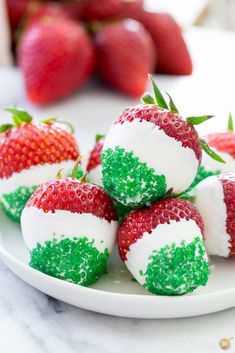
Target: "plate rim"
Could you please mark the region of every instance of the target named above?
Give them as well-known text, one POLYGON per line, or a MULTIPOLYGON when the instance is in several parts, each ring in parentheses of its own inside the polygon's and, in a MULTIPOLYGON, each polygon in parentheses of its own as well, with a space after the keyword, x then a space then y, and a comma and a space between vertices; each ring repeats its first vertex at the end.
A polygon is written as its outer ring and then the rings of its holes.
POLYGON ((0 232, 0 256, 7 267, 18 277, 29 285, 46 294, 54 297, 71 305, 95 312, 121 317, 153 319, 168 318, 190 317, 207 314, 230 308, 235 306, 235 287, 208 293, 200 293, 196 295, 173 296, 162 296, 112 292, 94 288, 86 287, 61 280, 48 275, 30 267, 7 250, 3 243, 3 236, 0 232), (138 310, 135 314, 132 309, 126 313, 120 313, 118 309, 114 307, 118 302, 121 306, 124 302, 126 305, 133 304, 133 306, 138 305, 160 306, 163 304, 172 307, 176 306, 177 304, 181 306, 200 305, 205 306, 207 301, 212 302, 220 301, 221 303, 220 307, 216 309, 202 309, 197 312, 187 312, 180 314, 157 314, 154 309, 152 314, 140 314, 138 310), (87 304, 78 305, 71 302, 58 296, 52 295, 46 290, 41 289, 42 286, 33 285, 31 281, 27 280, 22 274, 29 274, 40 283, 45 282, 52 290, 54 287, 59 288, 63 288, 74 293, 98 299, 110 302, 113 302, 113 310, 102 308, 87 304), (234 300, 230 303, 226 304, 228 299, 234 298, 234 300), (20 270, 16 272, 15 267, 20 270))

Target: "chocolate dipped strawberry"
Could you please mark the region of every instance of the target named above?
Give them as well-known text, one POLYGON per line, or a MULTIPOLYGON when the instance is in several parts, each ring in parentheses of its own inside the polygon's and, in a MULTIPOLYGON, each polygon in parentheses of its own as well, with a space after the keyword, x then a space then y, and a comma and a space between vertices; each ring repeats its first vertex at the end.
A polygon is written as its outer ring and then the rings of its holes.
POLYGON ((205 141, 200 139, 194 126, 212 117, 208 115, 197 117, 182 118, 171 98, 169 107, 154 81, 152 81, 155 94, 155 99, 148 94, 143 97, 143 104, 125 110, 106 135, 102 153, 102 177, 105 190, 115 199, 125 205, 133 207, 138 207, 152 203, 167 194, 179 194, 185 191, 194 180, 201 162, 202 148, 214 158, 223 161, 217 154, 210 150, 205 141))
POLYGON ((137 281, 149 291, 155 294, 162 295, 180 295, 191 292, 201 285, 206 285, 210 271, 207 257, 203 241, 204 225, 201 217, 198 211, 194 205, 188 201, 182 199, 170 198, 156 202, 150 207, 132 211, 126 218, 119 231, 118 238, 118 242, 120 255, 125 264, 137 281))
POLYGON ((115 242, 118 224, 115 209, 111 199, 101 187, 83 182, 73 178, 69 177, 54 180, 41 185, 36 191, 27 204, 22 214, 21 222, 23 235, 26 245, 30 251, 30 266, 38 270, 51 276, 78 284, 87 286, 95 282, 106 270, 107 260, 113 248, 115 242))

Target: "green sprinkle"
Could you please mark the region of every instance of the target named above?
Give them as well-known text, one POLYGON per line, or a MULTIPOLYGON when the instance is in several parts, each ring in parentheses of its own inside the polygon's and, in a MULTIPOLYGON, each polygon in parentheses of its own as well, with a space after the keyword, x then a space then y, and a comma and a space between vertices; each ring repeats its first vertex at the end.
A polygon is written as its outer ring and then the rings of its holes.
POLYGON ((20 223, 21 214, 27 202, 31 196, 38 187, 39 186, 35 186, 29 187, 23 186, 21 187, 20 187, 15 191, 11 193, 7 194, 3 194, 0 199, 0 205, 4 211, 11 220, 15 222, 20 223))
POLYGON ((171 296, 180 295, 191 292, 201 285, 205 286, 207 282, 210 271, 209 265, 206 256, 204 245, 202 239, 199 237, 195 237, 195 239, 190 243, 186 245, 183 240, 178 248, 175 244, 167 245, 160 250, 153 253, 152 254, 149 259, 150 260, 146 272, 140 271, 140 274, 146 276, 145 282, 144 286, 151 292, 158 295, 167 295, 171 296))
MULTIPOLYGON (((95 283, 102 274, 107 273, 107 260, 109 256, 109 252, 107 248, 103 252, 99 252, 94 245, 94 241, 89 241, 87 237, 78 238, 74 237, 73 239, 65 238, 60 237, 62 240, 56 240, 55 238, 51 241, 47 241, 42 245, 38 243, 36 247, 31 252, 31 259, 29 265, 34 268, 44 273, 62 280, 64 280, 85 286, 95 283)), ((54 235, 57 239, 56 235, 54 235)))
POLYGON ((200 167, 196 176, 196 177, 191 185, 184 193, 184 194, 188 194, 195 186, 203 180, 210 176, 216 175, 220 175, 221 173, 221 171, 219 170, 211 171, 207 170, 202 166, 200 166, 200 167))
POLYGON ((122 148, 116 146, 114 150, 110 149, 104 150, 101 157, 102 161, 102 172, 104 189, 116 200, 127 206, 134 207, 139 207, 153 202, 162 197, 166 192, 166 181, 164 175, 156 175, 154 169, 148 167, 146 163, 140 162, 139 158, 134 156, 133 152, 127 152, 122 148))

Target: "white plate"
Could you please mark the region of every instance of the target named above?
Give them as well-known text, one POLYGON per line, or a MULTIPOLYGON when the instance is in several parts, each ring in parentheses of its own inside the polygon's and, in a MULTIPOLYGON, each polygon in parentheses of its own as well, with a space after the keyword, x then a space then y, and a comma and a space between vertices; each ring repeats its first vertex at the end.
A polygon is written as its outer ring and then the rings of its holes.
MULTIPOLYGON (((0 231, 2 235, 0 242, 0 253, 6 265, 22 279, 34 287, 51 296, 76 306, 106 314, 128 317, 147 318, 167 318, 193 316, 214 312, 235 306, 235 262, 217 259, 213 260, 212 274, 206 287, 200 288, 192 294, 179 297, 164 297, 151 295, 137 283, 132 281, 132 277, 127 272, 119 259, 117 254, 113 254, 109 266, 109 274, 104 276, 91 288, 86 288, 50 277, 28 267, 28 254, 23 242, 20 229, 17 225, 13 224, 0 212, 0 231)), ((234 95, 235 85, 234 77, 235 69, 235 51, 233 46, 235 35, 219 32, 197 30, 193 29, 187 36, 191 45, 192 55, 195 62, 195 71, 193 77, 170 77, 158 76, 158 83, 162 89, 171 93, 182 112, 186 114, 193 114, 211 113, 218 114, 218 118, 199 127, 202 134, 209 130, 217 130, 225 127, 227 110, 235 111, 234 95), (218 57, 218 47, 222 48, 218 57)), ((88 87, 77 95, 59 104, 39 109, 29 104, 25 98, 20 75, 16 69, 0 70, 0 107, 4 108, 15 103, 28 110, 38 118, 44 118, 50 116, 60 116, 62 120, 67 120, 73 123, 77 129, 79 144, 85 151, 93 142, 95 133, 104 133, 111 123, 127 105, 131 105, 134 102, 101 88, 88 87)), ((0 117, 0 121, 5 121, 6 113, 0 117)))
POLYGON ((235 262, 217 259, 213 261, 212 270, 212 274, 206 287, 199 288, 192 294, 179 297, 168 297, 151 295, 137 283, 133 281, 131 276, 121 263, 116 252, 112 256, 110 261, 108 274, 101 277, 96 284, 89 288, 84 287, 53 278, 33 269, 28 266, 28 252, 24 244, 19 226, 15 225, 0 212, 0 227, 2 235, 0 241, 0 253, 5 264, 18 276, 23 280, 39 290, 55 298, 78 307, 106 314, 126 317, 139 318, 170 318, 200 315, 222 310, 230 307, 235 306, 235 262))

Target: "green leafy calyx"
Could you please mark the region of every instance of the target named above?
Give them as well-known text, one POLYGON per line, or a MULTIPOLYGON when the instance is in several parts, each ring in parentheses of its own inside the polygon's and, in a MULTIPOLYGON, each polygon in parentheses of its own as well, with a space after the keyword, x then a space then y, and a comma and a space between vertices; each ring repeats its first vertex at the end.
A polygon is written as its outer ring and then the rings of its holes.
POLYGON ((103 134, 97 134, 95 137, 95 141, 98 142, 106 136, 103 134))
POLYGON ((230 132, 234 132, 233 121, 233 117, 231 113, 229 113, 228 124, 227 130, 230 132))
POLYGON ((25 111, 18 109, 15 107, 10 107, 12 108, 7 108, 4 110, 12 114, 12 123, 8 123, 1 125, 0 126, 0 133, 3 133, 15 127, 18 127, 22 125, 22 124, 31 123, 33 119, 31 115, 25 111))
POLYGON ((205 115, 201 116, 194 116, 188 117, 186 118, 188 122, 192 124, 193 125, 198 125, 212 118, 213 117, 215 116, 212 115, 205 115))
POLYGON ((204 151, 205 152, 213 159, 221 163, 226 163, 222 157, 218 155, 215 151, 212 150, 204 139, 200 139, 201 145, 201 147, 204 151))

